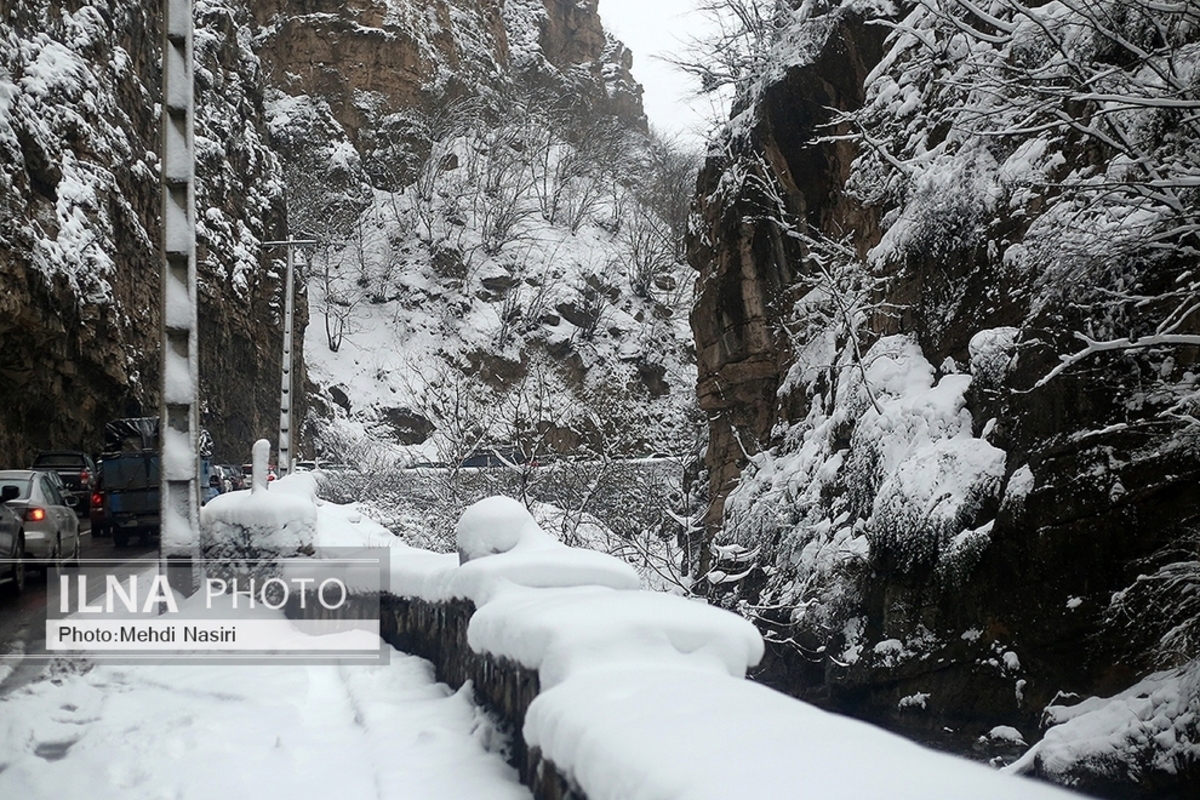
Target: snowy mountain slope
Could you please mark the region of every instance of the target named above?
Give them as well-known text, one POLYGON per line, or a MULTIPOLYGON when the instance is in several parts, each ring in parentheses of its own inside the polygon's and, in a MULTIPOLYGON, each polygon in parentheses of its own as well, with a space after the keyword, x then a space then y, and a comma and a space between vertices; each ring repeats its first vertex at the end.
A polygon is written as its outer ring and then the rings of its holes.
MULTIPOLYGON (((352 5, 335 19, 300 17, 338 43, 319 55, 337 86, 288 73, 267 106, 273 140, 285 157, 291 228, 321 238, 307 273, 313 319, 305 343, 313 378, 326 396, 323 415, 310 421, 318 455, 341 460, 374 441, 377 465, 441 461, 455 464, 482 444, 516 446, 530 455, 573 452, 583 446, 610 455, 680 450, 688 435, 694 369, 684 313, 689 291, 678 244, 684 223, 663 197, 686 204, 687 174, 666 176, 682 154, 648 137, 624 48, 603 33, 593 4, 507 3, 500 14, 489 3, 430 6, 416 25, 413 6, 398 3, 382 16, 352 5), (367 48, 378 60, 411 60, 411 69, 353 76, 367 48), (463 407, 478 417, 465 424, 463 407)), ((289 39, 289 8, 262 11, 264 52, 291 59, 311 41, 289 39)))
MULTIPOLYGON (((399 192, 376 191, 344 247, 317 256, 309 276, 313 321, 307 332, 306 349, 312 379, 349 397, 347 416, 399 444, 388 430, 389 411, 459 426, 434 400, 465 377, 478 397, 521 393, 525 404, 540 404, 517 437, 527 439, 541 423, 548 440, 524 443, 538 452, 566 452, 579 445, 579 434, 602 420, 610 440, 589 442, 634 454, 666 449, 683 434, 694 375, 685 319, 682 266, 669 260, 655 266, 650 285, 641 285, 623 233, 602 227, 589 216, 575 229, 545 220, 531 187, 519 187, 507 201, 481 194, 470 198, 478 179, 456 174, 490 166, 467 164, 479 142, 473 131, 447 146, 447 155, 460 165, 436 177, 437 209, 427 209, 412 184, 399 192), (501 202, 512 203, 513 230, 497 231, 495 213, 501 202), (421 227, 424 213, 431 214, 432 232, 421 227)), ((441 430, 439 439, 414 457, 419 461, 447 461, 449 450, 464 444, 444 440, 451 430, 441 430)), ((514 433, 500 430, 506 420, 495 419, 497 429, 480 437, 508 445, 514 433)), ((597 200, 593 215, 612 219, 613 212, 597 200)))

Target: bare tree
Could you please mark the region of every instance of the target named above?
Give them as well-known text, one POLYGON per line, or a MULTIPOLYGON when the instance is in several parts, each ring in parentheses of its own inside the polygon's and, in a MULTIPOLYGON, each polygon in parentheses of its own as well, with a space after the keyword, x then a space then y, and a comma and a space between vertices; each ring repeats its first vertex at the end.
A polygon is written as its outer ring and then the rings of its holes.
POLYGON ((355 311, 361 299, 361 294, 340 280, 335 271, 330 268, 327 261, 321 275, 321 291, 316 301, 323 319, 327 343, 331 352, 338 352, 347 334, 353 332, 355 311))
POLYGON ((1194 531, 1175 543, 1162 549, 1139 565, 1140 573, 1132 584, 1111 596, 1105 616, 1107 623, 1118 625, 1128 631, 1132 647, 1155 668, 1178 666, 1194 659, 1200 645, 1200 560, 1197 556, 1200 534, 1194 531))
POLYGON ((515 334, 522 322, 524 314, 523 309, 523 290, 519 284, 509 290, 505 296, 499 311, 499 326, 496 339, 497 346, 502 349, 512 343, 515 334))
POLYGON ((436 223, 442 218, 438 190, 445 173, 457 167, 456 143, 471 132, 484 128, 482 104, 476 99, 461 99, 430 107, 414 109, 409 115, 409 122, 416 143, 417 157, 414 179, 408 190, 411 194, 411 212, 424 230, 427 241, 433 241, 436 223))
POLYGON ((476 181, 468 189, 471 193, 471 206, 474 213, 484 252, 488 255, 495 256, 508 244, 517 241, 524 236, 526 223, 536 212, 530 201, 530 195, 533 189, 526 138, 527 128, 518 120, 509 119, 478 135, 477 148, 480 155, 476 181))
POLYGON ((731 85, 741 91, 749 81, 764 72, 770 50, 791 22, 817 12, 828 10, 831 4, 825 0, 803 0, 796 11, 788 0, 700 0, 695 9, 707 18, 706 34, 690 42, 685 54, 670 60, 674 65, 697 79, 702 93, 709 93, 731 85))
POLYGON ((431 423, 435 429, 433 439, 442 468, 438 475, 441 485, 440 493, 451 506, 461 508, 463 498, 462 465, 468 456, 490 441, 499 415, 498 398, 494 391, 476 377, 468 376, 459 367, 440 361, 433 370, 412 364, 407 372, 413 379, 406 381, 408 392, 414 401, 414 411, 431 423))
POLYGON ((626 264, 630 289, 635 296, 649 299, 657 278, 670 271, 676 263, 674 241, 668 225, 644 207, 627 216, 619 236, 626 264))
POLYGON ((664 224, 669 233, 673 259, 681 262, 686 256, 685 239, 688 229, 697 174, 702 163, 702 155, 699 150, 677 138, 668 138, 652 133, 648 156, 648 166, 645 177, 637 186, 637 195, 642 204, 653 211, 664 224))

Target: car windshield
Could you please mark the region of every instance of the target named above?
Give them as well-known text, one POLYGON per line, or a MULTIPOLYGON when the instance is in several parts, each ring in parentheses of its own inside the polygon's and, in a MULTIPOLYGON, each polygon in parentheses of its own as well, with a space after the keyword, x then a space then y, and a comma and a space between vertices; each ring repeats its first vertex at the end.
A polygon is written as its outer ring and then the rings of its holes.
POLYGON ((9 486, 14 486, 18 488, 19 492, 17 499, 29 499, 31 490, 31 480, 27 478, 22 479, 16 478, 0 478, 0 491, 9 486))

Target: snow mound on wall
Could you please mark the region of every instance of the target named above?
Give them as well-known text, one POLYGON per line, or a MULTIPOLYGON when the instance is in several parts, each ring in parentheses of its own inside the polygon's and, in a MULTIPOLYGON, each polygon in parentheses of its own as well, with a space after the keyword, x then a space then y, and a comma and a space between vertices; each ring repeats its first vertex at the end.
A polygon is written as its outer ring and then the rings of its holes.
POLYGON ((208 552, 223 552, 230 546, 279 553, 311 552, 316 541, 317 525, 317 512, 314 480, 309 476, 303 474, 284 477, 269 490, 258 491, 246 490, 225 493, 210 500, 201 510, 201 545, 208 552))
POLYGON ((590 585, 629 590, 640 588, 640 580, 635 570, 620 559, 598 552, 568 547, 544 532, 521 503, 508 497, 491 497, 477 502, 464 511, 456 527, 460 556, 445 556, 407 547, 394 548, 392 564, 392 585, 396 590, 433 602, 443 602, 459 598, 472 600, 478 607, 489 600, 501 587, 512 584, 538 588, 590 585))
POLYGON ((456 538, 461 563, 486 556, 508 552, 519 546, 526 548, 547 546, 551 539, 540 528, 524 505, 512 498, 497 496, 481 500, 468 507, 463 513, 456 527, 456 538))
POLYGON ((467 638, 473 650, 502 656, 539 671, 542 689, 558 684, 577 672, 620 665, 659 664, 668 660, 740 679, 761 660, 764 650, 761 634, 747 621, 722 610, 672 595, 643 591, 621 591, 591 586, 537 590, 515 587, 498 594, 472 616, 467 638))

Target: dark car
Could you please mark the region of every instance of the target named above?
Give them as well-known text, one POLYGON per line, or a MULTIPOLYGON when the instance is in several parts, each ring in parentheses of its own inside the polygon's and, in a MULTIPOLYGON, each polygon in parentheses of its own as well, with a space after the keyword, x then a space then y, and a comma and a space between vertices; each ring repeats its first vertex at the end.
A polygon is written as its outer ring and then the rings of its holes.
POLYGON ((0 490, 0 591, 9 595, 19 595, 25 590, 25 570, 22 516, 9 507, 9 502, 18 498, 20 491, 17 486, 8 486, 0 490))
POLYGON ((103 454, 101 458, 102 472, 100 496, 97 503, 101 513, 92 525, 103 535, 112 535, 116 547, 125 547, 134 535, 146 543, 159 536, 161 463, 160 454, 155 450, 148 449, 135 452, 103 454))
POLYGON ((78 451, 47 451, 39 454, 34 460, 31 469, 42 471, 52 471, 58 474, 67 490, 77 497, 76 513, 81 517, 89 516, 92 497, 96 489, 99 475, 96 465, 88 454, 78 451))
POLYGON ((138 417, 113 420, 105 425, 105 448, 100 458, 100 496, 98 505, 102 512, 94 523, 96 529, 112 535, 115 546, 124 548, 135 535, 145 543, 159 536, 161 465, 159 421, 157 417, 138 417))

